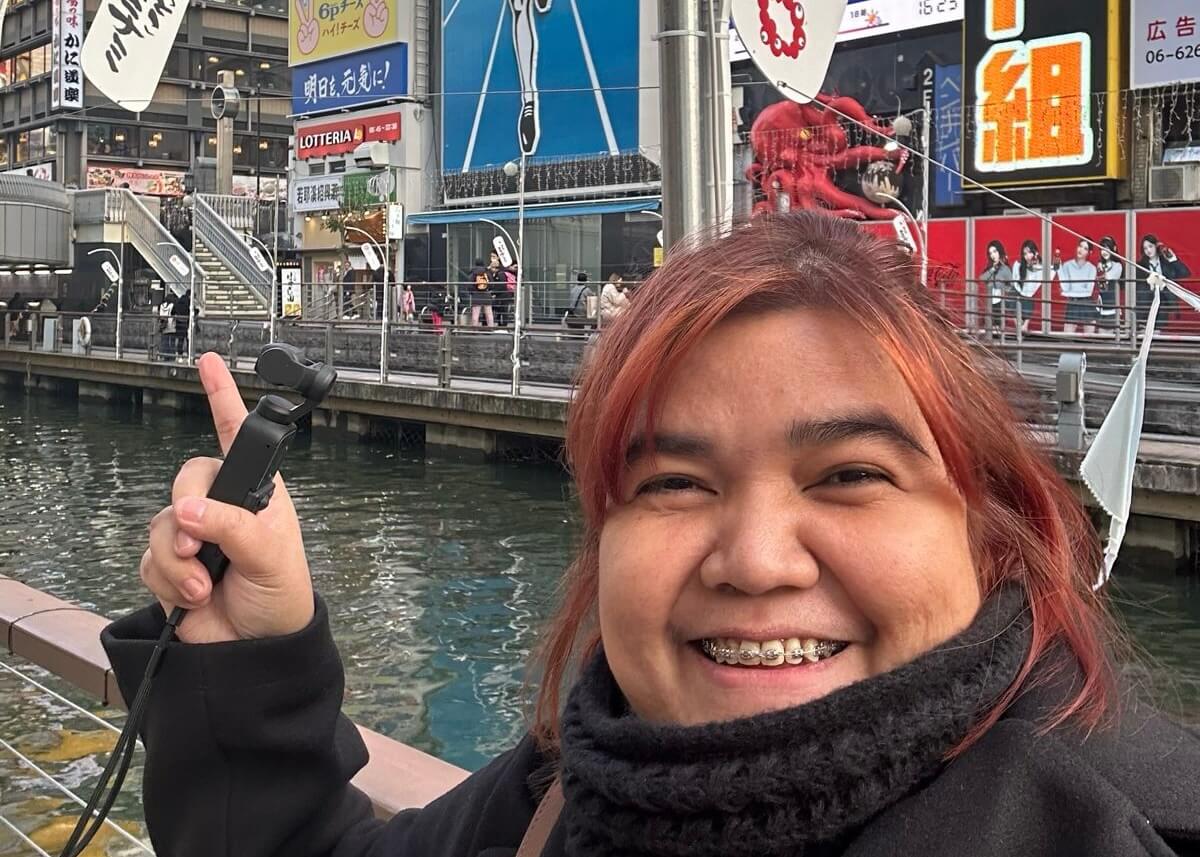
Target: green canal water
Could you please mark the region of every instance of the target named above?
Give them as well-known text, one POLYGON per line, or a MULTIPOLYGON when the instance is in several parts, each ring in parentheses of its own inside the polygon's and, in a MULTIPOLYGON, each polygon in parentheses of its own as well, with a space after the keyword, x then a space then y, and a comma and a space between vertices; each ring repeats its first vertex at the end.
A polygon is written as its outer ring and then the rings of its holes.
MULTIPOLYGON (((572 550, 574 512, 567 479, 552 465, 481 463, 383 443, 369 444, 321 430, 297 443, 285 470, 302 519, 315 583, 328 602, 347 673, 346 712, 358 722, 471 770, 515 743, 524 726, 523 665, 552 603, 554 588, 572 550)), ((214 435, 204 416, 117 406, 0 389, 0 573, 112 617, 148 602, 136 573, 149 519, 168 501, 172 473, 190 456, 213 453, 214 435)), ((1182 719, 1200 723, 1200 586, 1156 568, 1154 556, 1126 554, 1111 593, 1138 649, 1134 668, 1164 707, 1182 719)), ((0 738, 77 791, 89 787, 112 737, 92 721, 6 670, 0 670, 0 738)), ((54 853, 71 807, 0 746, 0 813, 54 853)), ((136 770, 116 815, 138 837, 142 837, 136 770)), ((62 692, 94 712, 82 695, 7 654, 1 662, 62 692)), ((95 854, 143 853, 114 832, 95 854)), ((28 853, 11 832, 0 826, 0 857, 28 853)), ((118 712, 96 712, 119 723, 118 712)))

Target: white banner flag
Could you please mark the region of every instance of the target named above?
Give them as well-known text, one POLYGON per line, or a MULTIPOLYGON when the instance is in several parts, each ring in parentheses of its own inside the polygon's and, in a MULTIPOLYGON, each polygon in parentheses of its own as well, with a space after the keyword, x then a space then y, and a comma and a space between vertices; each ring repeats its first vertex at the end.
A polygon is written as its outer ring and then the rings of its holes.
POLYGON ((145 111, 151 103, 171 48, 189 7, 187 0, 155 0, 140 5, 114 0, 103 0, 88 30, 83 47, 83 68, 87 79, 118 106, 135 113, 145 111))
POLYGON ((784 95, 794 101, 807 102, 813 99, 823 85, 848 0, 732 0, 732 11, 737 30, 751 58, 766 77, 784 95))

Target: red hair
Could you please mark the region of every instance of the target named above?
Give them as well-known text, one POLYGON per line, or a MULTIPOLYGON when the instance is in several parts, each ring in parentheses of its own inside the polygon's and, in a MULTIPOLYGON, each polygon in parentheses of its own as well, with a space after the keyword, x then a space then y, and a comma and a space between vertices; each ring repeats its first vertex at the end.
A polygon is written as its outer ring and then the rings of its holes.
POLYGON ((1100 545, 1088 517, 1003 395, 978 350, 966 344, 917 279, 911 257, 898 245, 880 240, 849 221, 813 212, 762 216, 720 238, 697 241, 672 253, 665 265, 644 284, 633 308, 605 331, 582 373, 568 419, 566 453, 578 490, 585 528, 581 549, 564 577, 561 603, 535 659, 542 678, 535 716, 535 732, 548 747, 557 743, 561 691, 575 669, 599 644, 597 609, 599 537, 618 486, 635 421, 648 413, 651 422, 679 361, 717 324, 734 314, 801 308, 835 309, 860 324, 895 364, 911 391, 935 439, 948 473, 967 503, 969 540, 984 596, 1005 582, 1017 582, 1026 591, 1033 627, 1031 649, 1014 683, 953 753, 959 753, 980 737, 1015 699, 1037 661, 1056 643, 1072 652, 1082 673, 1074 694, 1043 725, 1050 729, 1071 718, 1089 730, 1102 723, 1114 700, 1114 679, 1106 652, 1114 625, 1091 585, 1101 561, 1100 545))

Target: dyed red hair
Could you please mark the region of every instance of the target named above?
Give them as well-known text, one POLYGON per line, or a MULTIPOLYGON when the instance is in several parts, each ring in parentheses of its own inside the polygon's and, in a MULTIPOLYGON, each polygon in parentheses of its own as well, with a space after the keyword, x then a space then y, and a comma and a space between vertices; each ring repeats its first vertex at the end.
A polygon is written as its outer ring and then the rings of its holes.
POLYGON ((585 528, 582 545, 563 582, 562 602, 535 660, 541 675, 534 730, 546 745, 556 744, 561 693, 578 663, 597 646, 598 542, 624 466, 625 453, 637 420, 654 413, 683 357, 716 325, 733 314, 800 308, 833 309, 858 322, 895 364, 913 394, 936 441, 949 475, 967 502, 969 538, 983 594, 1010 580, 1026 590, 1033 622, 1032 647, 1014 684, 955 751, 961 752, 992 726, 1015 698, 1035 663, 1055 644, 1063 644, 1077 659, 1082 678, 1074 695, 1043 725, 1049 729, 1071 718, 1089 730, 1102 722, 1113 703, 1114 681, 1106 652, 1113 623, 1091 586, 1102 557, 1097 538, 1084 511, 1006 400, 977 350, 965 343, 919 282, 910 257, 899 245, 882 241, 851 222, 814 212, 761 216, 721 238, 697 241, 678 251, 639 289, 634 308, 603 333, 582 374, 569 416, 566 451, 579 494, 585 528))

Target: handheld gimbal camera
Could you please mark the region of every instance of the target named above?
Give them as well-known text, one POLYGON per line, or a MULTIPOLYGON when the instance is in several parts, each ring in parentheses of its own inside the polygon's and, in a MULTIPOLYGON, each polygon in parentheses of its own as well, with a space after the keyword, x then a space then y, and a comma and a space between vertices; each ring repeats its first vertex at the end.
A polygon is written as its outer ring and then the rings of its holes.
MULTIPOLYGON (((334 368, 307 360, 297 348, 283 343, 265 346, 256 363, 256 373, 267 383, 291 389, 305 398, 299 405, 273 393, 263 396, 244 421, 207 495, 210 499, 243 507, 256 514, 268 505, 274 489, 274 477, 297 430, 297 422, 315 408, 330 391, 337 378, 334 368)), ((177 606, 171 613, 149 659, 129 715, 97 785, 60 857, 79 857, 105 821, 120 790, 133 757, 138 732, 158 665, 186 610, 177 606)), ((228 560, 217 545, 205 542, 197 555, 216 585, 228 568, 228 560)))

